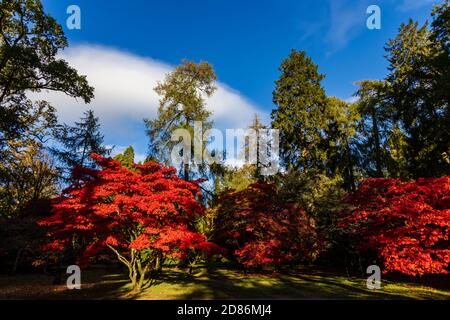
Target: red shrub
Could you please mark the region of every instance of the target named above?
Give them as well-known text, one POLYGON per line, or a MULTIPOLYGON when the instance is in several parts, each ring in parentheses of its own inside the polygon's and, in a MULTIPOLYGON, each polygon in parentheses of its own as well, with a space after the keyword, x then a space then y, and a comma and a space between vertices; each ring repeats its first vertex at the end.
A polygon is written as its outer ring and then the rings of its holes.
POLYGON ((288 204, 278 197, 275 186, 273 185, 257 183, 240 192, 226 192, 219 197, 218 205, 215 209, 217 217, 216 223, 217 227, 216 236, 218 243, 230 249, 237 261, 248 267, 268 265, 280 265, 284 263, 300 259, 313 260, 318 245, 314 223, 304 212, 293 205, 288 204))
POLYGON ((448 267, 450 263, 450 177, 443 177, 434 179, 420 179, 416 182, 404 182, 394 179, 368 179, 364 181, 357 192, 349 196, 347 200, 355 209, 346 213, 340 225, 349 229, 361 237, 360 249, 369 249, 377 252, 384 263, 384 272, 395 271, 414 276, 428 274, 448 273, 448 267))

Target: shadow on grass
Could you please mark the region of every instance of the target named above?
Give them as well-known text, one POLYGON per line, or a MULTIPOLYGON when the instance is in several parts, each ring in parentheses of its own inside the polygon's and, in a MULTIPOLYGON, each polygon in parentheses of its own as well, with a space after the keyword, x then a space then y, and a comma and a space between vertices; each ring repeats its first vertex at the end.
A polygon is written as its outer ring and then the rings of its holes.
POLYGON ((18 274, 14 276, 0 276, 0 299, 21 299, 66 300, 103 299, 116 299, 123 298, 129 291, 126 286, 128 282, 126 278, 119 271, 112 273, 108 270, 109 274, 102 270, 88 270, 82 272, 81 279, 81 290, 75 289, 71 290, 66 287, 66 279, 59 285, 54 285, 52 276, 40 274, 18 274))
POLYGON ((145 290, 138 298, 143 299, 397 299, 446 299, 450 297, 443 292, 433 291, 433 289, 388 282, 384 282, 382 290, 370 290, 366 288, 366 283, 364 279, 352 278, 348 279, 342 276, 320 272, 310 272, 300 271, 287 273, 249 274, 223 269, 211 270, 206 273, 195 276, 188 276, 173 268, 167 270, 158 278, 153 286, 145 290))
POLYGON ((122 270, 100 269, 87 270, 82 272, 82 290, 70 290, 64 285, 52 285, 52 277, 41 275, 18 275, 14 277, 0 276, 0 299, 262 299, 410 299, 450 299, 449 291, 441 291, 414 284, 383 280, 382 290, 367 290, 365 280, 360 278, 348 278, 337 273, 323 271, 307 268, 281 273, 270 272, 260 273, 250 273, 222 268, 210 270, 200 267, 194 268, 194 274, 190 275, 174 267, 166 267, 163 272, 154 279, 151 286, 147 288, 138 296, 133 296, 129 293, 130 288, 128 280, 122 270))

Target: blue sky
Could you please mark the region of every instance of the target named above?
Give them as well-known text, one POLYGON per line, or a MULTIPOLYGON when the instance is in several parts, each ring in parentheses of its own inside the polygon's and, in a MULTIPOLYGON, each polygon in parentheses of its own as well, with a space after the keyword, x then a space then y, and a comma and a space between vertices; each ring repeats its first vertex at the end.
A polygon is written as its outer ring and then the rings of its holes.
MULTIPOLYGON (((102 118, 107 144, 117 145, 117 151, 129 144, 133 145, 140 154, 145 153, 147 141, 143 129, 141 118, 154 116, 158 99, 152 92, 152 85, 184 58, 196 61, 205 60, 213 64, 220 82, 221 93, 209 104, 216 114, 216 121, 219 127, 242 126, 254 112, 260 113, 265 120, 269 120, 274 82, 279 76, 278 67, 291 49, 305 50, 319 66, 319 70, 327 75, 323 83, 328 95, 334 95, 343 99, 349 99, 355 90, 354 81, 383 78, 386 73, 386 64, 383 47, 387 40, 395 35, 400 23, 411 17, 422 22, 428 18, 434 0, 386 0, 382 1, 312 0, 257 0, 237 1, 233 0, 151 1, 138 0, 130 1, 104 0, 43 0, 44 8, 62 24, 70 43, 70 49, 63 53, 63 57, 85 74, 97 89, 97 98, 90 107, 102 118), (366 28, 366 8, 371 4, 377 4, 381 7, 382 30, 370 30, 366 28), (81 8, 81 30, 67 30, 65 23, 67 18, 66 9, 73 3, 81 8)), ((71 122, 81 115, 81 104, 58 96, 51 96, 51 100, 59 110, 61 121, 71 122)))

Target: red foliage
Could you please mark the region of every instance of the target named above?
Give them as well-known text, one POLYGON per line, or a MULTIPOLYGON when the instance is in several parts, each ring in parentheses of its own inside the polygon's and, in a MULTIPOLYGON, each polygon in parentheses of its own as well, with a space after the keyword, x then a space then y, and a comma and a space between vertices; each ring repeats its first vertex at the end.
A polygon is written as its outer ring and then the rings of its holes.
POLYGON ((84 168, 77 168, 73 175, 75 181, 53 204, 53 215, 40 221, 40 224, 48 227, 48 236, 51 240, 43 250, 61 250, 70 245, 74 235, 87 244, 83 256, 84 260, 97 254, 109 245, 126 256, 131 249, 139 251, 150 249, 153 253, 182 257, 191 249, 205 250, 211 253, 220 247, 206 241, 205 236, 189 230, 189 226, 196 217, 204 214, 204 209, 195 198, 199 195, 199 187, 197 182, 188 182, 177 177, 175 168, 168 168, 154 162, 149 162, 143 165, 136 165, 136 171, 129 170, 116 161, 93 154, 92 157, 103 170, 95 170, 84 168))
POLYGON ((443 177, 434 179, 420 179, 416 182, 404 182, 394 179, 368 179, 364 181, 357 192, 349 196, 347 200, 355 208, 346 213, 340 225, 349 229, 354 233, 360 235, 362 242, 359 247, 363 250, 369 249, 377 252, 384 263, 384 272, 395 271, 414 276, 428 274, 447 274, 450 260, 450 177, 443 177))
POLYGON ((304 212, 293 205, 288 204, 278 197, 275 186, 270 184, 257 183, 251 185, 246 189, 239 192, 227 192, 221 195, 218 200, 219 205, 215 209, 217 213, 217 239, 220 244, 230 249, 239 262, 248 267, 268 265, 278 265, 298 259, 312 260, 317 250, 318 243, 314 223, 304 212))

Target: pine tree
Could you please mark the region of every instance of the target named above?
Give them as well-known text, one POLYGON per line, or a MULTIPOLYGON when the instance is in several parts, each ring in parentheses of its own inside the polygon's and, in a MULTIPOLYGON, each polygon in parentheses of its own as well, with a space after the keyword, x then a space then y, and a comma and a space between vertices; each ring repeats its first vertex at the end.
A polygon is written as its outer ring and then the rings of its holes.
POLYGON ((267 126, 262 123, 260 118, 256 113, 253 120, 251 124, 248 128, 255 131, 256 138, 253 142, 250 138, 245 145, 245 150, 246 156, 250 156, 250 152, 254 152, 256 157, 254 166, 255 168, 255 179, 260 180, 264 179, 261 173, 261 169, 267 165, 267 161, 270 154, 268 154, 270 143, 271 143, 270 138, 268 135, 268 130, 267 126))
POLYGON ((75 126, 70 126, 66 124, 58 127, 54 132, 54 138, 61 146, 61 148, 52 147, 50 149, 54 156, 58 158, 62 165, 62 168, 65 173, 71 172, 76 166, 80 166, 90 168, 96 168, 96 164, 90 156, 93 153, 105 156, 109 154, 111 150, 103 145, 103 140, 104 138, 100 131, 100 127, 99 118, 94 116, 93 110, 89 110, 84 113, 84 117, 81 118, 79 122, 75 122, 75 126))

